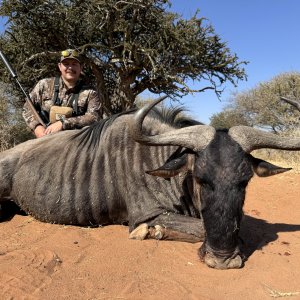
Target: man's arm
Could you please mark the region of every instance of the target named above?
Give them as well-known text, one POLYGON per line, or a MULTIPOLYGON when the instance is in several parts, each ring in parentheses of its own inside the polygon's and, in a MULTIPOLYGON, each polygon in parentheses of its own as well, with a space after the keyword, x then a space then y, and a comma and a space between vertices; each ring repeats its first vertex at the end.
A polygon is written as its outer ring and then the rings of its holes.
MULTIPOLYGON (((27 125, 34 133, 36 137, 40 137, 44 135, 45 129, 43 125, 35 118, 29 106, 28 102, 25 102, 23 109, 22 115, 27 125)), ((32 102, 35 106, 37 104, 42 105, 39 101, 40 97, 39 96, 39 92, 41 88, 42 83, 39 81, 31 92, 30 94, 30 98, 32 102)))

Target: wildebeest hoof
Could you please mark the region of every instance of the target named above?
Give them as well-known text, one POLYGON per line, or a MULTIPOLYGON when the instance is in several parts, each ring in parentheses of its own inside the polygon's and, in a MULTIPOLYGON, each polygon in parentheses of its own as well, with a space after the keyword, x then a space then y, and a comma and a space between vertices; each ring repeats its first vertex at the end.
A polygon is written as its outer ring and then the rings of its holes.
POLYGON ((164 234, 164 229, 163 227, 159 225, 155 225, 154 228, 155 226, 155 232, 154 234, 156 239, 161 240, 163 238, 164 234))
POLYGON ((149 232, 149 228, 147 224, 146 223, 142 223, 144 224, 141 224, 130 233, 129 238, 130 239, 144 240, 147 236, 149 232))

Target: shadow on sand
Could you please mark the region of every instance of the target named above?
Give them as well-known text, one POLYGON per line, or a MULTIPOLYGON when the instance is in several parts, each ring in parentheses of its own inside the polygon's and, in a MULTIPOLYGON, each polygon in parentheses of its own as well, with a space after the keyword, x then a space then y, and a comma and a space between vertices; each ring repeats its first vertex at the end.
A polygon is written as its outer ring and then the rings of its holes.
POLYGON ((246 259, 250 257, 256 250, 260 250, 269 243, 274 241, 278 239, 278 233, 283 232, 295 232, 300 231, 300 224, 269 223, 264 220, 245 215, 241 225, 240 236, 242 240, 241 250, 246 257, 246 259))
POLYGON ((24 215, 25 217, 26 213, 21 210, 14 202, 10 201, 4 201, 0 203, 1 206, 0 211, 0 222, 3 222, 11 220, 16 214, 24 215))

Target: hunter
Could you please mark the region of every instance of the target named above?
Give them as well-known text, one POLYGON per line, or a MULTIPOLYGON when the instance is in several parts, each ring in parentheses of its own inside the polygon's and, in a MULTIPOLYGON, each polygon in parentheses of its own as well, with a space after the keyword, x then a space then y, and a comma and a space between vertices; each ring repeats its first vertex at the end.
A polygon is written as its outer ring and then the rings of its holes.
POLYGON ((30 95, 31 100, 41 115, 47 121, 47 127, 42 126, 34 117, 26 101, 23 110, 23 117, 27 125, 33 132, 37 138, 51 133, 55 133, 63 130, 78 129, 98 121, 100 117, 101 102, 98 93, 90 87, 84 85, 80 77, 83 67, 83 63, 78 51, 72 49, 68 49, 61 52, 61 57, 58 66, 60 73, 59 77, 48 78, 40 80, 31 92, 30 95))

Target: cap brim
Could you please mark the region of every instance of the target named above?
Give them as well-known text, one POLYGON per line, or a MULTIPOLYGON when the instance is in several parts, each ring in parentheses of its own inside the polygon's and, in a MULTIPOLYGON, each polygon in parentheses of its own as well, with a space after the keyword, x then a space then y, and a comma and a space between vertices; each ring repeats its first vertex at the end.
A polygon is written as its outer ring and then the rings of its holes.
POLYGON ((81 62, 78 58, 72 57, 65 57, 61 59, 60 62, 62 62, 68 59, 70 59, 78 61, 80 64, 81 62))

